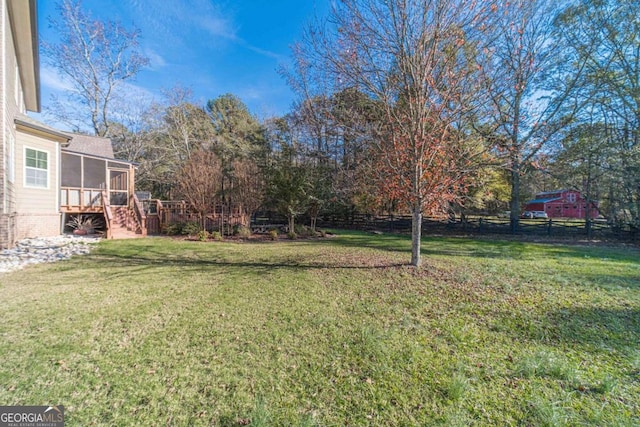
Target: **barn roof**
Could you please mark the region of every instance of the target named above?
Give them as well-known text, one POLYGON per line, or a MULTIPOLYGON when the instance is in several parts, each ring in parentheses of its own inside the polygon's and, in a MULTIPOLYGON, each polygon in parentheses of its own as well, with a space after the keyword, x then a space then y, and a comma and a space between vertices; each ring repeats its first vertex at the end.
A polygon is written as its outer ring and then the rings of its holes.
POLYGON ((561 193, 568 191, 572 191, 568 189, 559 189, 557 190, 549 191, 537 193, 536 194, 537 197, 548 195, 556 194, 561 193))
POLYGON ((540 199, 531 200, 527 202, 527 204, 546 203, 558 200, 560 200, 563 198, 557 197, 554 198, 540 199))

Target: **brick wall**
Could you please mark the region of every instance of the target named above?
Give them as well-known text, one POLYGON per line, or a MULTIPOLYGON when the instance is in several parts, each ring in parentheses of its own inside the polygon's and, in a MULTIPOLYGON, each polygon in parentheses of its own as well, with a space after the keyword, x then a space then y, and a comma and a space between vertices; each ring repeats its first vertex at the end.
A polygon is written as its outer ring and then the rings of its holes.
POLYGON ((59 235, 61 226, 61 214, 17 214, 15 223, 17 227, 16 238, 18 240, 30 237, 47 237, 59 235))
POLYGON ((9 247, 9 237, 7 232, 9 228, 9 224, 8 223, 9 219, 8 215, 4 214, 0 214, 0 249, 3 249, 9 247))
POLYGON ((15 215, 11 214, 0 214, 0 249, 10 248, 10 247, 14 246, 16 241, 17 241, 15 231, 16 231, 15 224, 15 215))

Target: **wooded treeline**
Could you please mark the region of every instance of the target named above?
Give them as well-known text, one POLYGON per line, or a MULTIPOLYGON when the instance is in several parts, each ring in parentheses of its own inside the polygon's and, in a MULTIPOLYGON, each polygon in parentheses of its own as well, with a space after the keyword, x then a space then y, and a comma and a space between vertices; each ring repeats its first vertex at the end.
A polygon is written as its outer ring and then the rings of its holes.
MULTIPOLYGON (((414 265, 419 265, 419 230, 422 214, 511 211, 511 227, 517 230, 521 204, 537 192, 562 188, 579 189, 588 200, 598 200, 601 214, 612 221, 640 226, 640 3, 630 0, 584 0, 559 2, 547 0, 480 1, 472 0, 343 0, 334 4, 328 17, 316 19, 292 49, 292 63, 280 71, 299 98, 286 116, 258 120, 236 96, 229 94, 198 104, 186 89, 170 89, 163 101, 142 106, 133 99, 97 103, 80 84, 75 95, 83 104, 95 132, 112 138, 118 156, 139 164, 138 189, 150 191, 154 198, 187 200, 202 214, 217 205, 227 209, 240 206, 247 218, 260 207, 276 210, 289 218, 290 224, 303 212, 313 219, 323 212, 337 214, 402 212, 414 215, 414 265)), ((104 36, 129 41, 120 45, 136 68, 146 63, 135 51, 138 34, 133 31, 104 36)), ((68 64, 72 55, 58 56, 53 46, 44 55, 64 74, 61 62, 68 64)), ((65 19, 81 19, 70 13, 75 3, 65 0, 60 7, 65 19)), ((102 81, 113 95, 114 80, 94 78, 98 87, 102 81)), ((91 57, 76 57, 76 61, 92 61, 91 57)))

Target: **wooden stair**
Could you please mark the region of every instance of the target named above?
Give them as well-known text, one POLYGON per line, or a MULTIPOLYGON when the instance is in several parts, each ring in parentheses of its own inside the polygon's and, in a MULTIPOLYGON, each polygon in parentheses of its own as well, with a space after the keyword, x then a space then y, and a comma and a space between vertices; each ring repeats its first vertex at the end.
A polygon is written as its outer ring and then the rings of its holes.
POLYGON ((138 233, 134 228, 136 223, 131 219, 129 209, 125 207, 117 207, 111 206, 112 217, 111 226, 111 239, 123 239, 144 237, 142 233, 138 233))

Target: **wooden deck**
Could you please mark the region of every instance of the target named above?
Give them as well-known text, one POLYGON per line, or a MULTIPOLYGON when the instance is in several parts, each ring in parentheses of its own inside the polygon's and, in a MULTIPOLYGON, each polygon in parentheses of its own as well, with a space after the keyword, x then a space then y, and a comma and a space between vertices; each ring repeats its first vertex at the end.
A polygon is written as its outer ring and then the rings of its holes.
POLYGON ((63 215, 63 222, 66 226, 68 218, 74 215, 100 215, 104 222, 104 233, 106 238, 126 238, 143 237, 147 235, 146 216, 134 192, 129 199, 127 205, 121 205, 111 206, 106 191, 80 189, 76 188, 62 188, 61 200, 65 203, 60 205, 60 211, 63 215))

